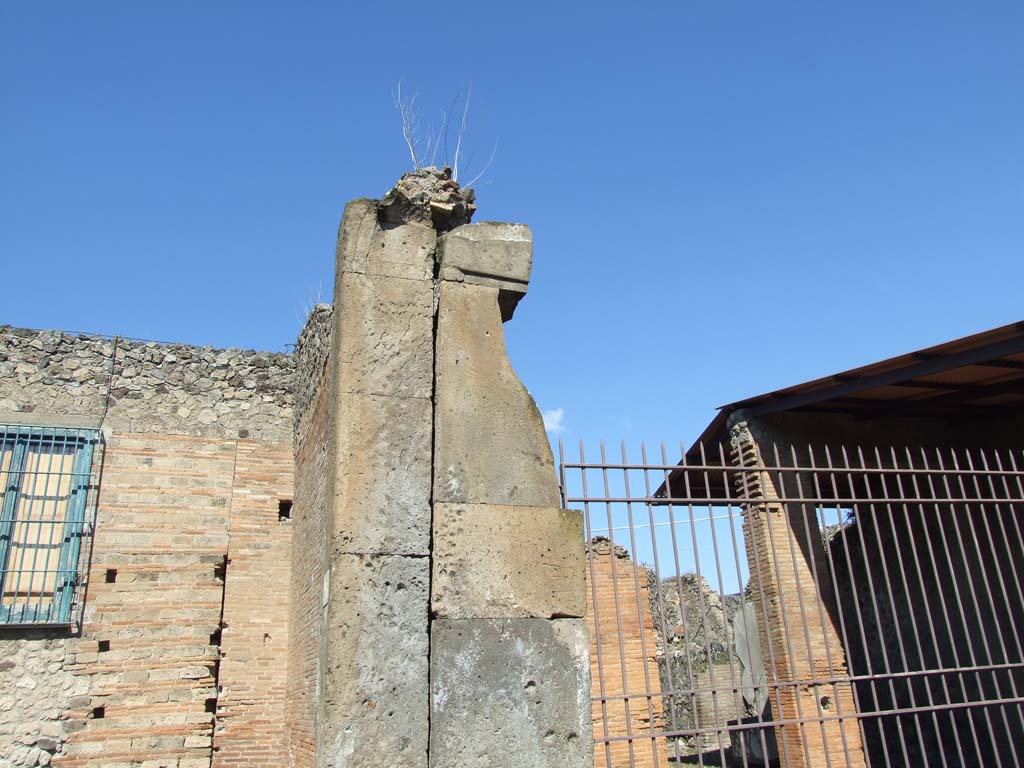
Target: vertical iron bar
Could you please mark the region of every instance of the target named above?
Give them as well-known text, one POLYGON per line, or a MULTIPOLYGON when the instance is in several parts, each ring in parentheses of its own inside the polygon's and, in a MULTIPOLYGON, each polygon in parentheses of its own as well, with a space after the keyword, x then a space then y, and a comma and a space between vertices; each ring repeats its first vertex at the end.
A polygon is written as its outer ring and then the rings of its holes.
MULTIPOLYGON (((954 663, 958 669, 957 676, 961 693, 965 702, 969 700, 963 666, 951 632, 953 626, 946 603, 946 597, 942 587, 944 579, 940 576, 936 562, 936 551, 930 533, 930 527, 925 516, 924 506, 922 502, 919 509, 922 527, 925 537, 929 561, 931 565, 936 590, 939 595, 939 601, 944 626, 949 628, 950 649, 954 663)), ((930 492, 927 498, 931 500, 930 506, 934 508, 937 527, 946 551, 944 529, 941 523, 939 505, 930 473, 924 475, 930 492)), ((976 726, 971 711, 964 711, 974 745, 975 753, 979 758, 982 752, 976 726)), ((920 493, 917 474, 911 474, 912 482, 919 499, 926 499, 920 493)), ((923 469, 931 471, 923 448, 921 454, 923 469)), ((954 718, 953 732, 958 733, 959 729, 954 718)), ((954 582, 955 596, 959 605, 959 595, 954 582)), ((940 667, 946 666, 944 659, 940 663, 940 667)), ((912 455, 908 448, 908 458, 912 455)))
POLYGON ((649 726, 651 735, 650 744, 653 753, 654 767, 659 768, 655 730, 655 719, 653 705, 651 680, 648 664, 647 642, 643 615, 642 592, 638 575, 641 568, 638 552, 634 527, 627 455, 625 444, 623 440, 620 444, 623 468, 625 497, 633 565, 634 586, 637 614, 639 629, 649 726))
MULTIPOLYGON (((655 522, 653 506, 650 500, 652 496, 649 473, 649 464, 645 443, 641 442, 641 456, 643 467, 646 502, 650 527, 655 574, 655 593, 659 613, 658 620, 661 626, 665 674, 668 684, 669 693, 662 692, 662 704, 663 716, 667 709, 671 723, 671 729, 677 732, 680 728, 673 703, 677 684, 669 653, 669 634, 663 596, 661 587, 662 581, 659 555, 655 532, 655 522)), ((678 739, 672 739, 673 744, 678 739)), ((676 756, 678 760, 678 746, 676 756)))
MULTIPOLYGON (((861 609, 859 597, 862 593, 863 586, 858 586, 858 581, 850 546, 850 541, 853 531, 860 523, 856 511, 856 504, 852 501, 855 495, 853 474, 849 465, 848 457, 844 446, 837 447, 843 465, 833 464, 831 447, 824 443, 824 452, 834 499, 839 499, 844 496, 839 491, 837 477, 842 469, 846 480, 852 505, 849 512, 852 516, 852 522, 844 523, 842 519, 842 507, 836 502, 837 518, 845 554, 857 625, 868 676, 876 675, 865 628, 864 614, 861 609)), ((893 765, 881 717, 874 719, 874 727, 879 737, 884 758, 887 766, 893 765)), ((872 680, 867 684, 873 703, 872 711, 882 712, 876 681, 872 680)), ((865 748, 868 749, 867 727, 862 720, 862 731, 865 748)), ((865 560, 865 575, 869 581, 868 590, 874 592, 865 560)), ((860 558, 864 559, 867 555, 862 542, 860 558)))
MULTIPOLYGON (((671 489, 671 472, 664 468, 666 493, 669 500, 667 507, 674 559, 675 571, 674 579, 679 603, 679 619, 682 625, 684 637, 688 641, 691 636, 688 624, 688 618, 682 591, 681 580, 682 570, 680 560, 673 501, 677 498, 671 489)), ((687 650, 684 654, 688 679, 687 695, 690 701, 690 710, 693 721, 693 728, 697 733, 701 731, 700 717, 697 704, 696 681, 690 654, 687 650)), ((665 446, 662 442, 661 449, 663 467, 669 466, 665 446)), ((697 757, 699 766, 704 766, 702 753, 698 744, 697 757)), ((682 458, 683 474, 688 473, 685 454, 682 458)), ((679 747, 677 738, 677 761, 679 758, 679 747)))
MULTIPOLYGON (((979 501, 979 514, 988 544, 988 558, 983 554, 974 526, 968 518, 969 528, 981 568, 982 577, 991 608, 991 616, 995 625, 1002 656, 1001 663, 1009 663, 1011 657, 998 616, 991 586, 986 571, 986 564, 996 560, 995 546, 984 503, 979 501)), ((965 456, 975 492, 975 497, 980 500, 983 496, 978 471, 969 450, 965 450, 965 456)), ((979 450, 980 455, 992 497, 995 516, 998 521, 1002 515, 990 474, 988 474, 987 461, 983 450, 979 450)), ((1001 568, 996 568, 996 577, 1005 603, 1009 611, 1010 600, 1001 568)), ((1013 699, 1019 699, 1018 687, 1012 671, 1006 670, 1013 699)), ((1024 731, 1024 712, 1019 702, 1015 705, 1017 720, 1024 731)), ((1008 740, 1013 751, 1015 764, 1020 764, 1016 746, 1013 740, 1008 740)), ((1020 642, 1017 634, 1013 633, 1012 638, 1017 647, 1017 659, 1020 659, 1020 642)), ((1006 705, 1001 705, 1000 709, 1006 721, 1006 705)), ((954 467, 959 470, 959 465, 953 452, 954 467)), ((1007 729, 1008 737, 1011 732, 1007 721, 1007 729)), ((994 678, 1001 673, 993 672, 994 678)), ((962 474, 960 486, 963 490, 962 474)))
MULTIPOLYGON (((907 604, 907 610, 911 631, 917 653, 919 671, 924 670, 924 655, 916 618, 910 600, 910 589, 902 552, 902 546, 897 531, 892 507, 887 501, 886 508, 888 521, 904 596, 907 604)), ((938 718, 930 685, 925 677, 923 681, 931 720, 937 737, 940 729, 938 718)), ((902 500, 901 504, 907 525, 906 531, 909 537, 909 515, 899 474, 896 474, 897 486, 896 498, 902 500)), ((906 681, 912 709, 918 707, 917 698, 914 688, 915 678, 909 676, 906 681)), ((918 725, 919 744, 922 750, 922 759, 929 759, 928 751, 923 739, 920 716, 915 717, 918 725)), ((886 473, 879 472, 883 498, 888 499, 892 497, 886 482, 886 473)), ((901 636, 900 645, 904 668, 908 673, 912 671, 905 652, 904 643, 901 636)), ((883 462, 880 450, 875 446, 875 466, 881 470, 883 462)), ((945 750, 940 748, 937 752, 943 766, 948 768, 945 750)), ((893 469, 899 469, 894 450, 891 448, 893 469)), ((913 540, 908 545, 913 548, 913 540)), ((960 758, 962 764, 963 758, 961 753, 960 758)))
MULTIPOLYGON (((689 478, 690 472, 685 472, 684 477, 684 484, 687 500, 687 507, 691 537, 691 544, 693 548, 698 608, 701 614, 701 624, 703 628, 705 657, 707 661, 708 682, 710 687, 713 714, 716 728, 721 726, 721 716, 718 703, 718 689, 716 684, 712 650, 710 641, 709 612, 702 582, 704 578, 702 574, 700 552, 693 503, 693 495, 689 478)), ((714 737, 717 743, 720 756, 724 765, 726 759, 721 737, 723 732, 717 731, 714 737)), ((681 445, 681 453, 685 456, 685 451, 681 445)))
MULTIPOLYGON (((822 633, 825 638, 824 649, 829 677, 833 679, 831 688, 839 719, 838 724, 846 765, 850 764, 850 751, 846 733, 846 725, 843 714, 839 689, 835 681, 838 677, 831 644, 827 641, 830 634, 834 633, 835 629, 827 617, 824 602, 825 581, 819 573, 815 552, 810 548, 820 546, 824 555, 824 543, 820 524, 816 515, 817 503, 805 497, 798 455, 794 445, 790 445, 790 459, 804 533, 809 549, 807 553, 811 568, 812 579, 815 589, 815 604, 822 633), (808 523, 808 505, 809 501, 814 513, 816 531, 813 536, 808 523)), ((823 722, 822 733, 826 754, 826 761, 830 760, 827 738, 823 722)), ((823 715, 820 699, 816 694, 815 699, 820 719, 823 715)), ((780 468, 780 478, 782 465, 776 448, 776 463, 780 468)), ((808 456, 813 456, 813 448, 807 445, 808 456)), ((807 462, 813 467, 813 457, 807 462)), ((845 676, 849 677, 848 669, 845 676)))
POLYGON ((611 549, 611 566, 616 625, 618 640, 620 671, 622 681, 627 741, 630 765, 634 765, 636 760, 633 736, 630 699, 631 695, 625 658, 625 650, 623 646, 622 621, 622 616, 619 598, 619 583, 617 573, 615 551, 614 524, 608 473, 608 465, 604 443, 602 439, 599 444, 600 448, 601 467, 610 545, 611 549))
MULTIPOLYGON (((586 469, 585 465, 580 468, 584 511, 584 518, 586 534, 586 549, 591 580, 592 605, 594 617, 594 627, 598 672, 598 682, 601 710, 604 748, 607 768, 611 768, 612 764, 606 692, 600 625, 600 614, 594 563, 594 554, 592 546, 591 514, 586 469)), ((580 465, 586 464, 583 440, 579 443, 580 465)))
MULTIPOLYGON (((991 646, 980 611, 979 600, 983 597, 975 586, 974 579, 964 544, 964 538, 959 523, 954 495, 950 486, 950 481, 940 449, 935 449, 936 460, 948 501, 954 536, 962 564, 962 571, 966 574, 970 596, 974 597, 974 603, 983 652, 980 661, 975 653, 970 631, 966 633, 971 651, 972 664, 992 664, 991 646)), ((982 710, 995 748, 997 740, 988 706, 982 706, 982 710)), ((983 684, 982 674, 979 670, 975 675, 979 694, 982 700, 988 699, 983 684)), ((998 681, 998 673, 990 672, 997 697, 1003 698, 1001 687, 998 681)), ((1009 724, 1004 707, 998 707, 1005 729, 1009 732, 1009 724)), ((956 475, 962 499, 966 498, 966 490, 963 484, 962 475, 956 475)), ((958 598, 961 616, 965 616, 965 603, 958 598)), ((1012 745, 1014 765, 1020 765, 1015 749, 1012 745)), ((994 749, 997 763, 1002 766, 1002 759, 998 751, 994 749)), ((965 511, 969 511, 968 501, 963 502, 965 511)), ((954 454, 954 471, 958 468, 954 454)), ((954 567, 950 561, 951 573, 954 567)), ((987 591, 987 579, 984 579, 987 591)))
MULTIPOLYGON (((723 620, 723 631, 725 635, 726 656, 731 687, 732 710, 737 721, 741 719, 742 711, 740 691, 740 683, 737 679, 734 661, 735 651, 735 634, 730 628, 729 606, 727 602, 716 527, 717 522, 715 518, 714 505, 708 503, 707 508, 716 576, 718 581, 718 593, 722 608, 723 620)), ((705 498, 712 499, 708 468, 708 462, 704 446, 702 442, 698 445, 702 469, 703 489, 705 498)), ((720 741, 726 737, 731 737, 731 731, 719 732, 720 741)), ((746 765, 746 757, 744 753, 743 761, 746 765)), ((740 606, 742 610, 742 596, 740 606)), ((737 587, 741 586, 738 582, 737 587)))

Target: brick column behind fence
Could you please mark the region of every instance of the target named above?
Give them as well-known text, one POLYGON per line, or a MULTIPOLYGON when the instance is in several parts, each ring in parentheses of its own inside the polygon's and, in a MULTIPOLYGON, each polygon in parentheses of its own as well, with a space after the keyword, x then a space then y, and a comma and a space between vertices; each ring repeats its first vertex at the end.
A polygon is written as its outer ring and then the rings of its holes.
POLYGON ((745 422, 738 421, 731 427, 735 463, 750 470, 740 473, 737 483, 740 497, 749 500, 745 510, 743 528, 753 595, 759 620, 762 650, 767 672, 774 721, 785 721, 776 728, 781 760, 790 768, 815 768, 842 764, 852 768, 865 766, 860 729, 855 718, 842 719, 856 712, 852 687, 848 681, 812 683, 815 679, 825 681, 848 677, 845 653, 837 630, 824 606, 815 574, 826 580, 828 571, 816 520, 797 519, 804 512, 779 500, 778 490, 761 457, 761 453, 745 422))

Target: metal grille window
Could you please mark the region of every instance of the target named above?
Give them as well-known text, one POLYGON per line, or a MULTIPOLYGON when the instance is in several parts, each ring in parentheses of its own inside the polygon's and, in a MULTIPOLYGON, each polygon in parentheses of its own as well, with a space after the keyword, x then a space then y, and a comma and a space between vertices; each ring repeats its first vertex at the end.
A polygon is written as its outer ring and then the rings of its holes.
POLYGON ((0 593, 0 624, 71 624, 79 612, 80 574, 94 517, 90 493, 95 486, 93 470, 95 448, 101 440, 97 430, 0 425, 0 593))

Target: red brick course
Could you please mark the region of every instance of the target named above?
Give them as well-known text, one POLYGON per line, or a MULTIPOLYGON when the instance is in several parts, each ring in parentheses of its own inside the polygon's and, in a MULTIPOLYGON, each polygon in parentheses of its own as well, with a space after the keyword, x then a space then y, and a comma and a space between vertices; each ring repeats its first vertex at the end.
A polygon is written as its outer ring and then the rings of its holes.
POLYGON ((665 731, 659 672, 656 656, 656 643, 650 607, 646 569, 633 563, 628 557, 617 557, 608 546, 595 542, 587 570, 587 619, 591 642, 592 696, 605 696, 606 702, 595 701, 593 705, 596 768, 668 768, 667 740, 663 737, 653 738, 651 734, 665 731))
MULTIPOLYGON (((290 478, 283 470, 289 446, 197 437, 120 433, 109 438, 100 489, 98 518, 82 636, 71 642, 66 664, 75 675, 88 677, 89 695, 73 699, 68 715, 71 732, 63 754, 54 758, 54 765, 67 767, 157 765, 181 768, 209 768, 211 755, 220 650, 217 644, 223 594, 222 564, 229 551, 233 509, 239 509, 239 530, 259 521, 252 505, 271 497, 276 526, 277 496, 290 497, 290 478), (265 451, 276 458, 280 471, 252 470, 251 455, 265 451)), ((267 574, 264 585, 253 584, 252 610, 269 609, 277 575, 267 574)), ((269 701, 281 696, 271 681, 251 686, 250 695, 269 701)), ((231 687, 231 673, 222 670, 220 684, 231 687)))
POLYGON ((288 688, 286 720, 288 732, 287 760, 284 764, 294 768, 311 768, 315 766, 321 620, 323 603, 324 575, 327 571, 328 481, 328 457, 329 399, 325 368, 314 400, 299 426, 296 445, 296 494, 293 515, 293 545, 295 554, 291 578, 290 623, 290 641, 287 654, 288 688))

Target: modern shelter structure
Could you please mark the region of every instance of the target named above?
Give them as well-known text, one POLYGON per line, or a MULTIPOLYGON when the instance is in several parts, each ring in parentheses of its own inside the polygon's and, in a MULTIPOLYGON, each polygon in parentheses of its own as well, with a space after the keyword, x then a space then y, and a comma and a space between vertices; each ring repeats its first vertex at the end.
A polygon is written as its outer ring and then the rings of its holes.
MULTIPOLYGON (((564 503, 584 507, 588 534, 607 536, 650 564, 649 597, 658 644, 654 686, 637 673, 622 687, 629 665, 605 654, 596 666, 595 681, 607 677, 626 690, 614 703, 626 707, 625 727, 602 730, 595 715, 596 748, 612 756, 632 744, 631 766, 667 738, 671 761, 707 765, 764 765, 777 761, 788 766, 1016 765, 1024 755, 1024 653, 1024 540, 1021 513, 1024 494, 1024 322, 985 332, 725 406, 679 461, 666 453, 562 460, 564 503), (636 713, 652 706, 653 716, 638 726, 636 713)), ((596 606, 593 621, 605 636, 640 595, 638 586, 596 606)))

